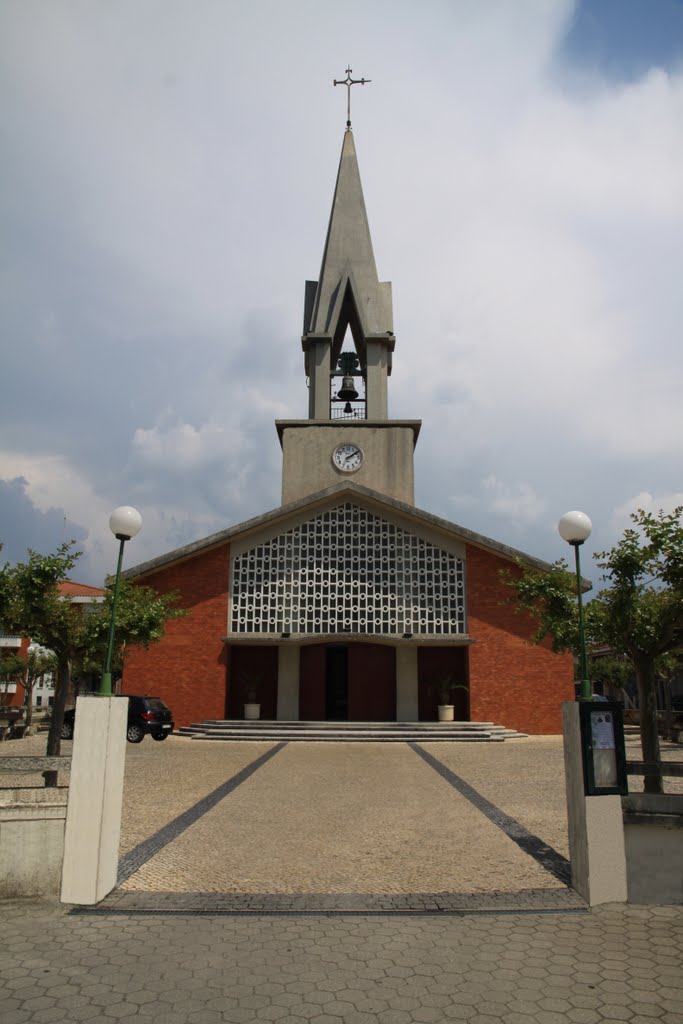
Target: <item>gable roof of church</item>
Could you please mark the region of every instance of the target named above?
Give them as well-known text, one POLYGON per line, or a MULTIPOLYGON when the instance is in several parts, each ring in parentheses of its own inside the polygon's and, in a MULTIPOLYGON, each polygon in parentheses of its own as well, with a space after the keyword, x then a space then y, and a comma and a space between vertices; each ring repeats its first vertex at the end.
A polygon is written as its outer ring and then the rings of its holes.
POLYGON ((184 561, 211 549, 233 541, 250 533, 256 533, 264 527, 281 520, 285 523, 290 517, 298 516, 308 508, 313 513, 318 507, 355 499, 372 506, 379 515, 384 507, 413 522, 417 529, 421 525, 443 532, 453 538, 489 551, 511 561, 521 560, 527 564, 542 569, 550 568, 548 562, 463 527, 411 505, 387 496, 352 481, 344 481, 306 497, 277 508, 130 568, 121 573, 124 578, 132 579, 150 574, 177 562, 184 561))
POLYGON ((333 336, 333 358, 338 356, 348 326, 350 326, 359 355, 364 359, 364 339, 376 335, 393 337, 391 282, 379 282, 358 166, 353 134, 348 128, 344 137, 332 208, 318 282, 307 282, 304 322, 304 347, 308 334, 333 336))

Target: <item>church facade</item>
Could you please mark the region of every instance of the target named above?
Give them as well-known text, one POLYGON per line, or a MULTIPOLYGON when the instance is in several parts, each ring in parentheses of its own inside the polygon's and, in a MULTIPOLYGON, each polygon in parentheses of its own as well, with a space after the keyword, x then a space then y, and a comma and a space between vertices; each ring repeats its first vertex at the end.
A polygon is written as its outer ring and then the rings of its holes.
POLYGON ((133 649, 126 656, 122 690, 162 696, 181 727, 205 719, 242 718, 247 700, 260 702, 262 718, 285 720, 415 721, 436 719, 439 684, 449 681, 456 719, 493 722, 528 733, 560 733, 562 700, 573 699, 572 660, 528 643, 534 624, 511 606, 501 571, 518 572, 517 559, 542 568, 541 561, 415 507, 413 455, 421 424, 419 420, 391 420, 388 414, 388 384, 394 350, 391 285, 378 279, 351 127, 345 133, 319 280, 306 283, 302 343, 309 396, 307 419, 276 421, 283 461, 280 507, 129 570, 123 575, 164 592, 177 591, 188 616, 169 623, 164 640, 149 651, 133 649))

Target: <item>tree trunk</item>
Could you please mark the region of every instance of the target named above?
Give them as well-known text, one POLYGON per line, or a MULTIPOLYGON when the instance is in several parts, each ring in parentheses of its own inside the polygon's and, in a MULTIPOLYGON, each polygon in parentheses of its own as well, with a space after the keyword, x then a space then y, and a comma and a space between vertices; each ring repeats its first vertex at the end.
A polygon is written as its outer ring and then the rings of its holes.
POLYGON ((671 678, 660 677, 664 699, 664 737, 670 741, 674 741, 675 727, 672 699, 671 684, 671 678))
POLYGON ((35 679, 30 676, 27 671, 27 678, 24 685, 25 689, 25 693, 24 697, 25 701, 25 736, 29 736, 32 731, 33 709, 33 690, 35 683, 35 679))
POLYGON ((661 760, 657 716, 657 698, 654 665, 654 659, 645 656, 634 659, 640 702, 640 729, 642 756, 645 763, 656 764, 658 768, 644 775, 644 792, 658 794, 663 793, 663 787, 661 769, 661 760))
MULTIPOLYGON (((47 741, 46 756, 59 756, 61 749, 61 733, 65 708, 70 686, 71 667, 70 660, 66 657, 59 656, 57 667, 55 692, 51 723, 47 741)), ((56 787, 58 783, 58 771, 45 771, 44 775, 46 787, 56 787)))

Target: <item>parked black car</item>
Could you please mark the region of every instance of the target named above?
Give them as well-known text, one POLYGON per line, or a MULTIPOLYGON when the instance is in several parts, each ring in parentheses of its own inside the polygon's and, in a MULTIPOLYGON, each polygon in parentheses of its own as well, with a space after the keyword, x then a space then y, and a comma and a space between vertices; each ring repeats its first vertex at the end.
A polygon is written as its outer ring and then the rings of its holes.
MULTIPOLYGON (((146 734, 151 734, 154 740, 163 741, 173 732, 174 724, 172 713, 159 697, 119 695, 128 697, 129 702, 128 709, 127 740, 132 743, 140 743, 146 734)), ((61 739, 72 739, 74 734, 75 714, 75 707, 65 711, 61 735, 61 739)))

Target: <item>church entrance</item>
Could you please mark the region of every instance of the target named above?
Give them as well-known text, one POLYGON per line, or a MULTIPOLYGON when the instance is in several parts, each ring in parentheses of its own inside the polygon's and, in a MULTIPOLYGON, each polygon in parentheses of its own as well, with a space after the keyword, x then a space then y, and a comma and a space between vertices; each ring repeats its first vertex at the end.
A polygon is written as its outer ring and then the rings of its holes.
POLYGON ((339 721, 396 721, 395 649, 390 645, 368 644, 332 644, 305 645, 301 648, 300 663, 299 716, 301 720, 316 721, 326 720, 339 721))
POLYGON ((344 646, 327 646, 326 653, 325 697, 326 719, 332 721, 344 721, 348 719, 348 648, 344 646))

